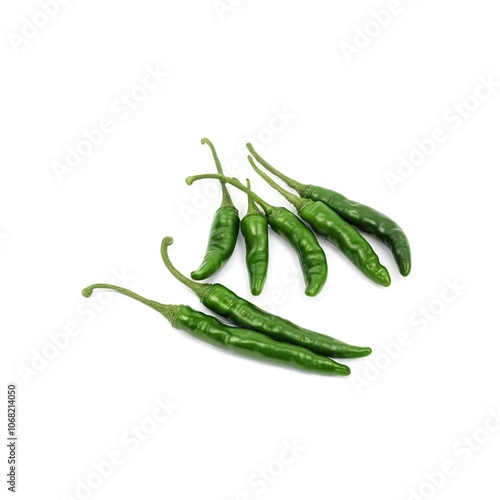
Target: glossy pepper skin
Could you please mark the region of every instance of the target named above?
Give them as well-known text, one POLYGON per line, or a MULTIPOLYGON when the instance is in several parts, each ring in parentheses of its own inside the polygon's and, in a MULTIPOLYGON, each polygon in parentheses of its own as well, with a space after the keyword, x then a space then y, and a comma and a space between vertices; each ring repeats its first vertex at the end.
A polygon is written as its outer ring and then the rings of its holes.
POLYGON ((294 205, 300 217, 310 225, 314 231, 324 237, 338 248, 353 262, 356 267, 362 271, 365 275, 376 283, 385 286, 389 286, 391 282, 389 273, 385 267, 381 265, 378 257, 370 245, 356 229, 323 203, 319 201, 314 201, 296 196, 283 189, 255 165, 253 159, 250 155, 248 159, 254 170, 271 186, 283 195, 290 203, 294 205))
POLYGON ((389 217, 370 207, 351 200, 339 193, 319 186, 303 184, 285 175, 272 166, 257 153, 251 144, 247 144, 247 148, 262 166, 275 175, 297 192, 301 197, 322 202, 336 212, 347 222, 361 230, 372 235, 387 246, 391 250, 401 275, 408 276, 411 270, 411 254, 410 245, 407 237, 399 225, 389 217))
POLYGON ((161 313, 171 323, 174 328, 184 331, 197 338, 225 350, 255 359, 275 362, 285 366, 326 375, 350 375, 350 368, 328 358, 316 354, 304 348, 273 340, 264 334, 226 325, 215 318, 184 305, 168 305, 149 300, 121 287, 105 284, 96 284, 85 288, 81 293, 86 297, 90 297, 94 289, 112 289, 137 300, 161 313))
POLYGON ((236 179, 222 176, 218 174, 206 174, 188 177, 185 181, 189 184, 197 180, 212 178, 222 180, 251 195, 264 211, 271 229, 286 240, 296 252, 301 266, 306 286, 305 293, 309 297, 316 296, 322 290, 327 279, 328 271, 326 256, 315 235, 298 217, 284 207, 276 207, 269 204, 247 188, 236 179))
POLYGON ((162 258, 167 268, 173 275, 177 279, 193 291, 198 297, 201 303, 214 312, 243 328, 260 332, 278 341, 294 344, 305 348, 319 355, 341 358, 355 358, 369 355, 371 351, 370 347, 361 347, 350 345, 328 336, 301 327, 283 318, 269 313, 240 297, 227 288, 220 284, 196 283, 182 275, 171 263, 168 253, 168 248, 173 242, 172 237, 167 237, 162 240, 161 250, 162 258))
MULTIPOLYGON (((268 223, 267 219, 256 206, 255 202, 250 194, 248 194, 248 208, 247 213, 241 221, 241 231, 244 238, 246 251, 246 261, 250 284, 250 288, 251 292, 254 296, 259 295, 262 291, 266 280, 268 267, 269 255, 269 248, 268 223)), ((247 188, 250 189, 250 183, 247 179, 247 188)))
POLYGON ((397 264, 399 272, 403 276, 408 276, 411 270, 411 251, 409 242, 407 237, 399 225, 387 216, 370 207, 350 200, 337 192, 309 184, 301 195, 305 198, 321 202, 337 212, 343 219, 359 229, 375 237, 389 248, 397 264))
POLYGON ((316 237, 303 222, 299 219, 291 212, 283 207, 274 207, 270 210, 266 211, 270 227, 279 235, 286 239, 292 247, 296 250, 304 277, 306 286, 305 295, 312 297, 318 295, 323 288, 327 279, 328 271, 328 265, 326 260, 326 256, 316 237))
MULTIPOLYGON (((220 207, 214 215, 210 231, 209 238, 204 258, 199 268, 191 273, 192 278, 198 280, 202 280, 206 279, 214 274, 224 267, 233 253, 235 248, 239 231, 239 219, 238 212, 234 205, 224 182, 221 182, 222 194, 222 202, 220 207)), ((208 139, 204 138, 201 142, 208 145, 210 148, 216 165, 217 171, 222 174, 222 168, 215 149, 213 145, 208 139)))

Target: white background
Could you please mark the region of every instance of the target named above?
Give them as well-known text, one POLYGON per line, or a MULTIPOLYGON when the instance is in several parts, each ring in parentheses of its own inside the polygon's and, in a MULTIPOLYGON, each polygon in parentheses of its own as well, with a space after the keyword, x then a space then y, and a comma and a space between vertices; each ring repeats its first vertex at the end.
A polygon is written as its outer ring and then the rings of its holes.
MULTIPOLYGON (((468 99, 469 117, 457 120, 455 107, 475 93, 481 78, 500 82, 498 9, 494 1, 402 1, 386 27, 369 23, 370 39, 359 33, 388 2, 246 0, 218 12, 210 0, 168 2, 70 1, 22 42, 23 28, 41 9, 34 0, 2 3, 0 18, 2 30, 0 228, 0 279, 2 363, 2 437, 6 434, 6 383, 18 383, 18 499, 83 498, 77 481, 98 480, 92 466, 119 451, 124 459, 88 498, 264 499, 343 498, 403 499, 411 498, 499 498, 500 434, 487 415, 499 411, 497 199, 500 86, 481 101, 468 99), (329 244, 323 243, 329 262, 329 281, 318 298, 306 298, 294 253, 272 234, 270 270, 265 292, 255 302, 302 325, 375 350, 370 358, 352 361, 350 379, 310 375, 229 355, 173 329, 160 314, 114 293, 109 304, 94 311, 80 293, 83 286, 112 279, 113 271, 126 272, 132 290, 159 301, 202 307, 194 295, 168 274, 158 253, 162 237, 172 235, 171 259, 186 274, 201 262, 212 216, 220 201, 216 182, 186 186, 186 175, 215 171, 209 149, 199 143, 204 135, 214 142, 224 166, 240 178, 251 177, 256 191, 274 204, 285 203, 249 169, 242 146, 249 138, 271 163, 299 180, 329 187, 389 214, 402 225, 412 244, 414 266, 409 278, 400 277, 389 252, 379 242, 372 243, 394 280, 388 290, 371 283, 329 244), (391 190, 386 172, 397 173, 400 154, 408 159, 417 141, 428 138, 440 127, 447 139, 391 190), (106 117, 115 126, 79 165, 57 177, 53 167, 106 117), (153 416, 157 398, 168 398, 177 409, 134 452, 121 437, 153 416), (136 90, 150 67, 169 73, 153 91, 136 90), (74 323, 79 332, 54 354, 52 337, 74 323), (144 100, 128 111, 115 101, 132 92, 144 100), (446 461, 452 463, 453 475, 434 474, 439 488, 425 482, 446 461), (298 445, 297 457, 284 453, 285 442, 298 445), (409 344, 397 349, 393 344, 405 331, 409 344), (345 44, 359 44, 348 62, 345 44), (283 121, 272 120, 278 112, 289 116, 283 121), (394 360, 383 352, 391 344, 394 360)), ((234 256, 216 280, 250 299, 241 239, 234 256)), ((246 198, 233 190, 233 198, 243 216, 246 198)), ((2 447, 1 470, 6 471, 6 448, 2 447)))

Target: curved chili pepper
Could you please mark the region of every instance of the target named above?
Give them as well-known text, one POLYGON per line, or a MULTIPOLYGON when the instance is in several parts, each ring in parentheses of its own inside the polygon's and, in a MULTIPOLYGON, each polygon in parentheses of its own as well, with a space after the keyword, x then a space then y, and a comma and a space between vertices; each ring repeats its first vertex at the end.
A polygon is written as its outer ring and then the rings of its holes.
POLYGON ((90 297, 94 289, 111 289, 137 300, 161 313, 175 328, 186 332, 195 337, 225 350, 257 359, 274 361, 286 366, 327 375, 350 375, 350 368, 328 358, 316 354, 304 348, 273 340, 264 334, 240 328, 225 325, 215 318, 184 305, 166 305, 145 298, 127 289, 113 285, 105 284, 95 284, 83 289, 82 294, 86 297, 90 297))
POLYGON ((301 327, 285 319, 269 313, 240 297, 221 284, 198 283, 189 279, 178 271, 173 265, 168 254, 168 248, 173 242, 172 237, 165 237, 162 242, 161 249, 162 258, 167 268, 174 277, 194 292, 205 307, 243 328, 260 332, 278 341, 286 342, 304 347, 317 354, 325 356, 343 358, 356 358, 366 356, 372 352, 369 347, 361 347, 350 345, 328 336, 301 327))
MULTIPOLYGON (((214 215, 210 231, 208 244, 204 258, 199 268, 191 273, 192 278, 198 280, 203 280, 211 276, 224 267, 234 251, 237 240, 239 229, 239 222, 238 212, 233 203, 224 181, 221 181, 222 195, 222 202, 220 207, 214 215)), ((202 144, 206 144, 210 147, 216 166, 218 172, 223 175, 223 171, 215 149, 213 145, 207 138, 201 140, 202 144)))
POLYGON ((325 254, 315 235, 302 221, 286 208, 272 206, 247 188, 236 179, 222 176, 218 174, 206 174, 188 177, 185 181, 189 184, 198 180, 212 178, 222 180, 251 195, 264 211, 270 226, 277 234, 286 239, 298 255, 306 285, 305 294, 309 296, 315 296, 322 290, 327 278, 328 268, 325 254))
POLYGON ((391 282, 387 269, 381 264, 377 255, 369 244, 354 227, 345 221, 334 211, 322 202, 299 197, 285 190, 275 182, 255 165, 252 157, 248 156, 249 161, 255 171, 272 187, 285 197, 296 209, 300 217, 310 224, 313 230, 335 245, 345 255, 369 278, 380 285, 389 286, 391 282))
MULTIPOLYGON (((248 195, 248 208, 247 213, 241 221, 241 231, 245 241, 246 251, 246 261, 250 284, 251 293, 258 296, 262 291, 266 280, 269 256, 268 241, 268 223, 267 219, 258 208, 250 193, 248 195)), ((250 182, 247 178, 247 189, 251 189, 250 182)))
POLYGON ((408 238, 398 224, 387 216, 372 208, 349 199, 337 192, 319 186, 303 184, 285 175, 272 166, 258 154, 250 143, 246 147, 261 165, 279 178, 298 193, 301 197, 322 202, 338 213, 343 219, 361 230, 372 235, 382 242, 391 250, 401 275, 408 276, 411 270, 411 252, 408 238))

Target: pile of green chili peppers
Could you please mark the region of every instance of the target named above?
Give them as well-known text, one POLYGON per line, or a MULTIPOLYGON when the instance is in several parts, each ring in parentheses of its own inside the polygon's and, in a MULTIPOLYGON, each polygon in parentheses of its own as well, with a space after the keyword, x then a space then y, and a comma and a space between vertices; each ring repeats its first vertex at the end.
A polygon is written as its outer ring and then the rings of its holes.
POLYGON ((175 278, 193 291, 204 306, 234 325, 230 326, 216 318, 185 305, 169 305, 150 300, 122 287, 108 284, 94 284, 81 291, 85 297, 90 297, 94 289, 112 289, 137 300, 161 313, 176 328, 228 351, 308 371, 331 375, 349 375, 350 368, 330 358, 356 358, 370 355, 371 348, 351 345, 329 336, 306 329, 278 316, 269 313, 237 295, 221 284, 197 282, 207 279, 223 268, 233 254, 240 229, 245 242, 247 267, 251 293, 256 296, 262 292, 268 271, 269 251, 268 226, 288 242, 297 255, 303 272, 306 296, 315 296, 322 290, 327 278, 328 268, 325 254, 317 239, 318 234, 334 245, 364 274, 378 285, 389 286, 391 282, 390 276, 371 246, 358 230, 368 233, 384 243, 390 249, 403 276, 407 276, 411 268, 411 257, 408 239, 396 222, 376 210, 348 199, 337 192, 317 186, 301 184, 275 169, 257 153, 251 144, 247 144, 250 165, 268 184, 279 192, 297 211, 298 217, 284 207, 270 205, 254 192, 248 179, 245 185, 235 178, 226 177, 213 144, 206 138, 201 143, 209 146, 218 172, 194 176, 186 178, 188 185, 200 179, 219 179, 222 189, 222 202, 214 216, 204 257, 199 267, 191 273, 191 280, 172 265, 168 251, 174 240, 170 237, 164 238, 161 245, 161 256, 166 267, 175 278), (248 194, 248 212, 241 220, 227 188, 227 183, 248 194), (254 158, 263 167, 296 191, 298 195, 285 190, 256 165, 254 158))
POLYGON ((269 254, 267 226, 287 241, 297 254, 301 265, 306 286, 305 295, 315 296, 322 290, 327 278, 328 268, 325 254, 315 235, 321 236, 336 247, 366 276, 379 285, 390 286, 391 280, 388 270, 384 267, 370 244, 359 231, 371 234, 390 248, 402 276, 407 276, 411 269, 411 254, 408 239, 398 224, 387 216, 367 206, 350 200, 337 192, 322 187, 302 184, 285 175, 272 166, 257 153, 251 144, 246 144, 250 154, 248 160, 253 169, 272 187, 278 191, 297 211, 298 217, 285 208, 272 206, 252 191, 248 179, 245 187, 238 179, 225 177, 215 149, 207 138, 201 142, 210 146, 218 172, 188 177, 185 181, 190 184, 201 179, 218 179, 222 186, 222 204, 215 214, 204 259, 198 270, 190 274, 193 279, 205 279, 221 269, 228 261, 234 251, 240 227, 237 211, 227 190, 227 183, 248 194, 248 211, 241 221, 241 228, 246 248, 246 259, 252 295, 260 295, 266 279, 269 254), (298 195, 285 190, 256 165, 254 158, 263 167, 296 191, 298 195))

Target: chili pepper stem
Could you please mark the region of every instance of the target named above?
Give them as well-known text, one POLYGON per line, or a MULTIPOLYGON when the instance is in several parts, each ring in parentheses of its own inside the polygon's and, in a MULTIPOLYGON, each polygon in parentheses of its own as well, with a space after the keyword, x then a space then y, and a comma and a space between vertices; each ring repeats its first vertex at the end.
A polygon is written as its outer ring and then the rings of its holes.
POLYGON ((199 174, 201 175, 190 176, 186 178, 186 183, 191 186, 193 182, 204 179, 215 179, 222 180, 229 184, 246 193, 251 195, 253 199, 262 207, 266 214, 266 215, 270 215, 276 208, 266 202, 255 193, 246 187, 237 179, 233 177, 228 177, 218 174, 199 174))
POLYGON ((272 166, 257 153, 251 143, 247 143, 246 146, 254 158, 265 168, 288 185, 290 187, 295 190, 301 195, 306 191, 307 187, 306 185, 295 180, 282 173, 272 166))
MULTIPOLYGON (((220 175, 224 175, 223 169, 214 146, 210 140, 206 138, 201 139, 201 143, 208 145, 212 153, 213 158, 216 166, 217 171, 220 175)), ((222 200, 221 207, 228 206, 234 206, 232 199, 224 181, 220 181, 222 192, 222 200)))
POLYGON ((199 298, 201 301, 209 292, 213 285, 212 284, 195 282, 184 275, 173 265, 168 254, 168 247, 173 244, 174 241, 172 237, 168 236, 163 239, 161 245, 161 254, 164 264, 174 277, 194 292, 199 298))
POLYGON ((178 313, 182 306, 178 305, 166 305, 143 297, 129 290, 122 287, 110 284, 97 283, 87 287, 82 290, 82 295, 87 298, 90 297, 95 289, 110 289, 118 292, 142 303, 154 309, 159 312, 168 319, 171 324, 173 325, 178 313))
POLYGON ((251 184, 249 179, 247 177, 246 182, 246 186, 248 190, 248 206, 246 215, 260 214, 262 215, 256 204, 254 199, 251 193, 251 184))
POLYGON ((299 197, 288 191, 284 189, 257 167, 252 157, 250 154, 247 158, 252 167, 258 175, 264 179, 268 184, 276 190, 290 203, 299 211, 300 211, 305 204, 310 203, 310 201, 299 197))

